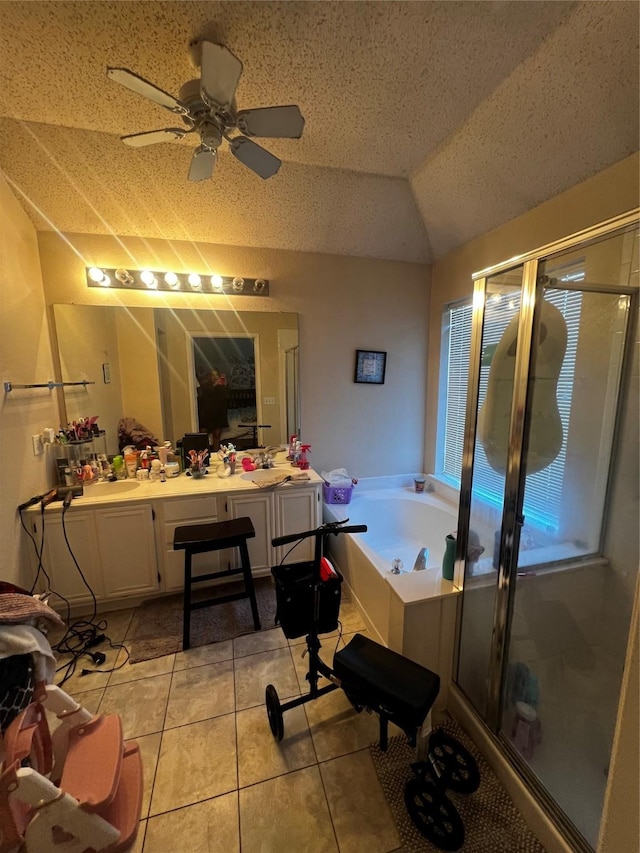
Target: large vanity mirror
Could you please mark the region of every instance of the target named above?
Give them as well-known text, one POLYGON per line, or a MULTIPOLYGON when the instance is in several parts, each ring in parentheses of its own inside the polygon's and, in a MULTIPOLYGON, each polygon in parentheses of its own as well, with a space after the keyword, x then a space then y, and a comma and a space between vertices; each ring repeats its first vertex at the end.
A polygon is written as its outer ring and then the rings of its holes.
POLYGON ((298 343, 298 316, 290 313, 128 307, 58 304, 53 307, 61 382, 77 383, 85 381, 93 384, 64 386, 64 416, 69 421, 99 415, 98 425, 106 431, 108 453, 118 453, 118 422, 123 418, 133 418, 151 430, 160 440, 178 441, 184 434, 199 431, 197 396, 198 378, 215 367, 226 377, 227 423, 220 438, 242 448, 285 443, 291 434, 299 434, 298 343))

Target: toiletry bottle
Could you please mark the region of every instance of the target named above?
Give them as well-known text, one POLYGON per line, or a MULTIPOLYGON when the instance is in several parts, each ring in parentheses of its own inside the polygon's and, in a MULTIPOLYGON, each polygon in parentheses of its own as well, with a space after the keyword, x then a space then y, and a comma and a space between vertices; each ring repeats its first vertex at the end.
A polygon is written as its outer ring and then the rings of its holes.
POLYGON ((133 452, 126 453, 124 459, 127 473, 127 477, 135 479, 137 467, 137 454, 134 450, 133 452))
POLYGON ((300 448, 300 454, 298 460, 298 466, 300 470, 307 470, 309 467, 309 461, 306 454, 310 451, 311 446, 307 444, 302 444, 300 448))
POLYGON ((126 478, 126 472, 124 460, 121 455, 117 455, 113 457, 113 470, 117 480, 122 480, 126 478))

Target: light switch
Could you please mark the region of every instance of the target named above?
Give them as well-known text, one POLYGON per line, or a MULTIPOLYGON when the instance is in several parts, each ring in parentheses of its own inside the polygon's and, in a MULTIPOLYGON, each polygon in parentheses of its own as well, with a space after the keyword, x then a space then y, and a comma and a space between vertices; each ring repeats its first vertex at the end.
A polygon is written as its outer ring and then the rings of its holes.
POLYGON ((32 435, 33 452, 35 456, 40 455, 44 453, 44 448, 43 437, 42 433, 37 435, 32 435))
POLYGON ((276 403, 275 397, 264 397, 263 400, 263 405, 275 405, 275 401, 276 403))

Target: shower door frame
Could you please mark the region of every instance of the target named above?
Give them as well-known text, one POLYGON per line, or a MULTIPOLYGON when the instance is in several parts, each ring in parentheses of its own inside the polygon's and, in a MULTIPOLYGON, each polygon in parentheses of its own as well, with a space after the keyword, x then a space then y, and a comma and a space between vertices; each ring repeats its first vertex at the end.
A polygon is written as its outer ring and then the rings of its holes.
MULTIPOLYGON (((508 660, 508 646, 515 593, 520 529, 523 523, 522 508, 526 473, 522 464, 526 449, 531 418, 530 410, 536 350, 533 344, 537 336, 542 301, 549 278, 537 276, 539 263, 570 249, 588 245, 637 225, 640 220, 640 209, 636 209, 522 255, 515 257, 472 274, 474 284, 471 343, 460 493, 455 571, 455 584, 463 590, 471 508, 473 471, 477 427, 480 369, 487 282, 493 276, 522 267, 521 296, 502 515, 498 572, 493 616, 486 718, 471 704, 478 721, 525 781, 549 816, 578 851, 593 851, 526 762, 501 731, 503 704, 503 687, 508 660)), ((630 367, 639 294, 636 288, 563 282, 562 290, 613 292, 630 296, 629 321, 627 325, 620 384, 624 382, 630 367)), ((454 684, 469 701, 458 680, 461 628, 464 605, 463 599, 457 613, 454 684)), ((618 397, 613 442, 619 428, 622 393, 618 397)))

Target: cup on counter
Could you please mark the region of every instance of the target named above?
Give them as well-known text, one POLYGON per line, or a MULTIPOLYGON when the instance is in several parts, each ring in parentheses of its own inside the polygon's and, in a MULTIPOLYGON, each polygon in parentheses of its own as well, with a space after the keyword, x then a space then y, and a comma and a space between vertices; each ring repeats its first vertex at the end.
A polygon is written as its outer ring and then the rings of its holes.
POLYGON ((416 493, 423 493, 425 489, 426 477, 422 476, 418 476, 414 478, 414 488, 416 493))
POLYGON ((150 473, 149 469, 143 468, 139 468, 135 474, 135 478, 139 481, 149 481, 150 477, 150 473))

